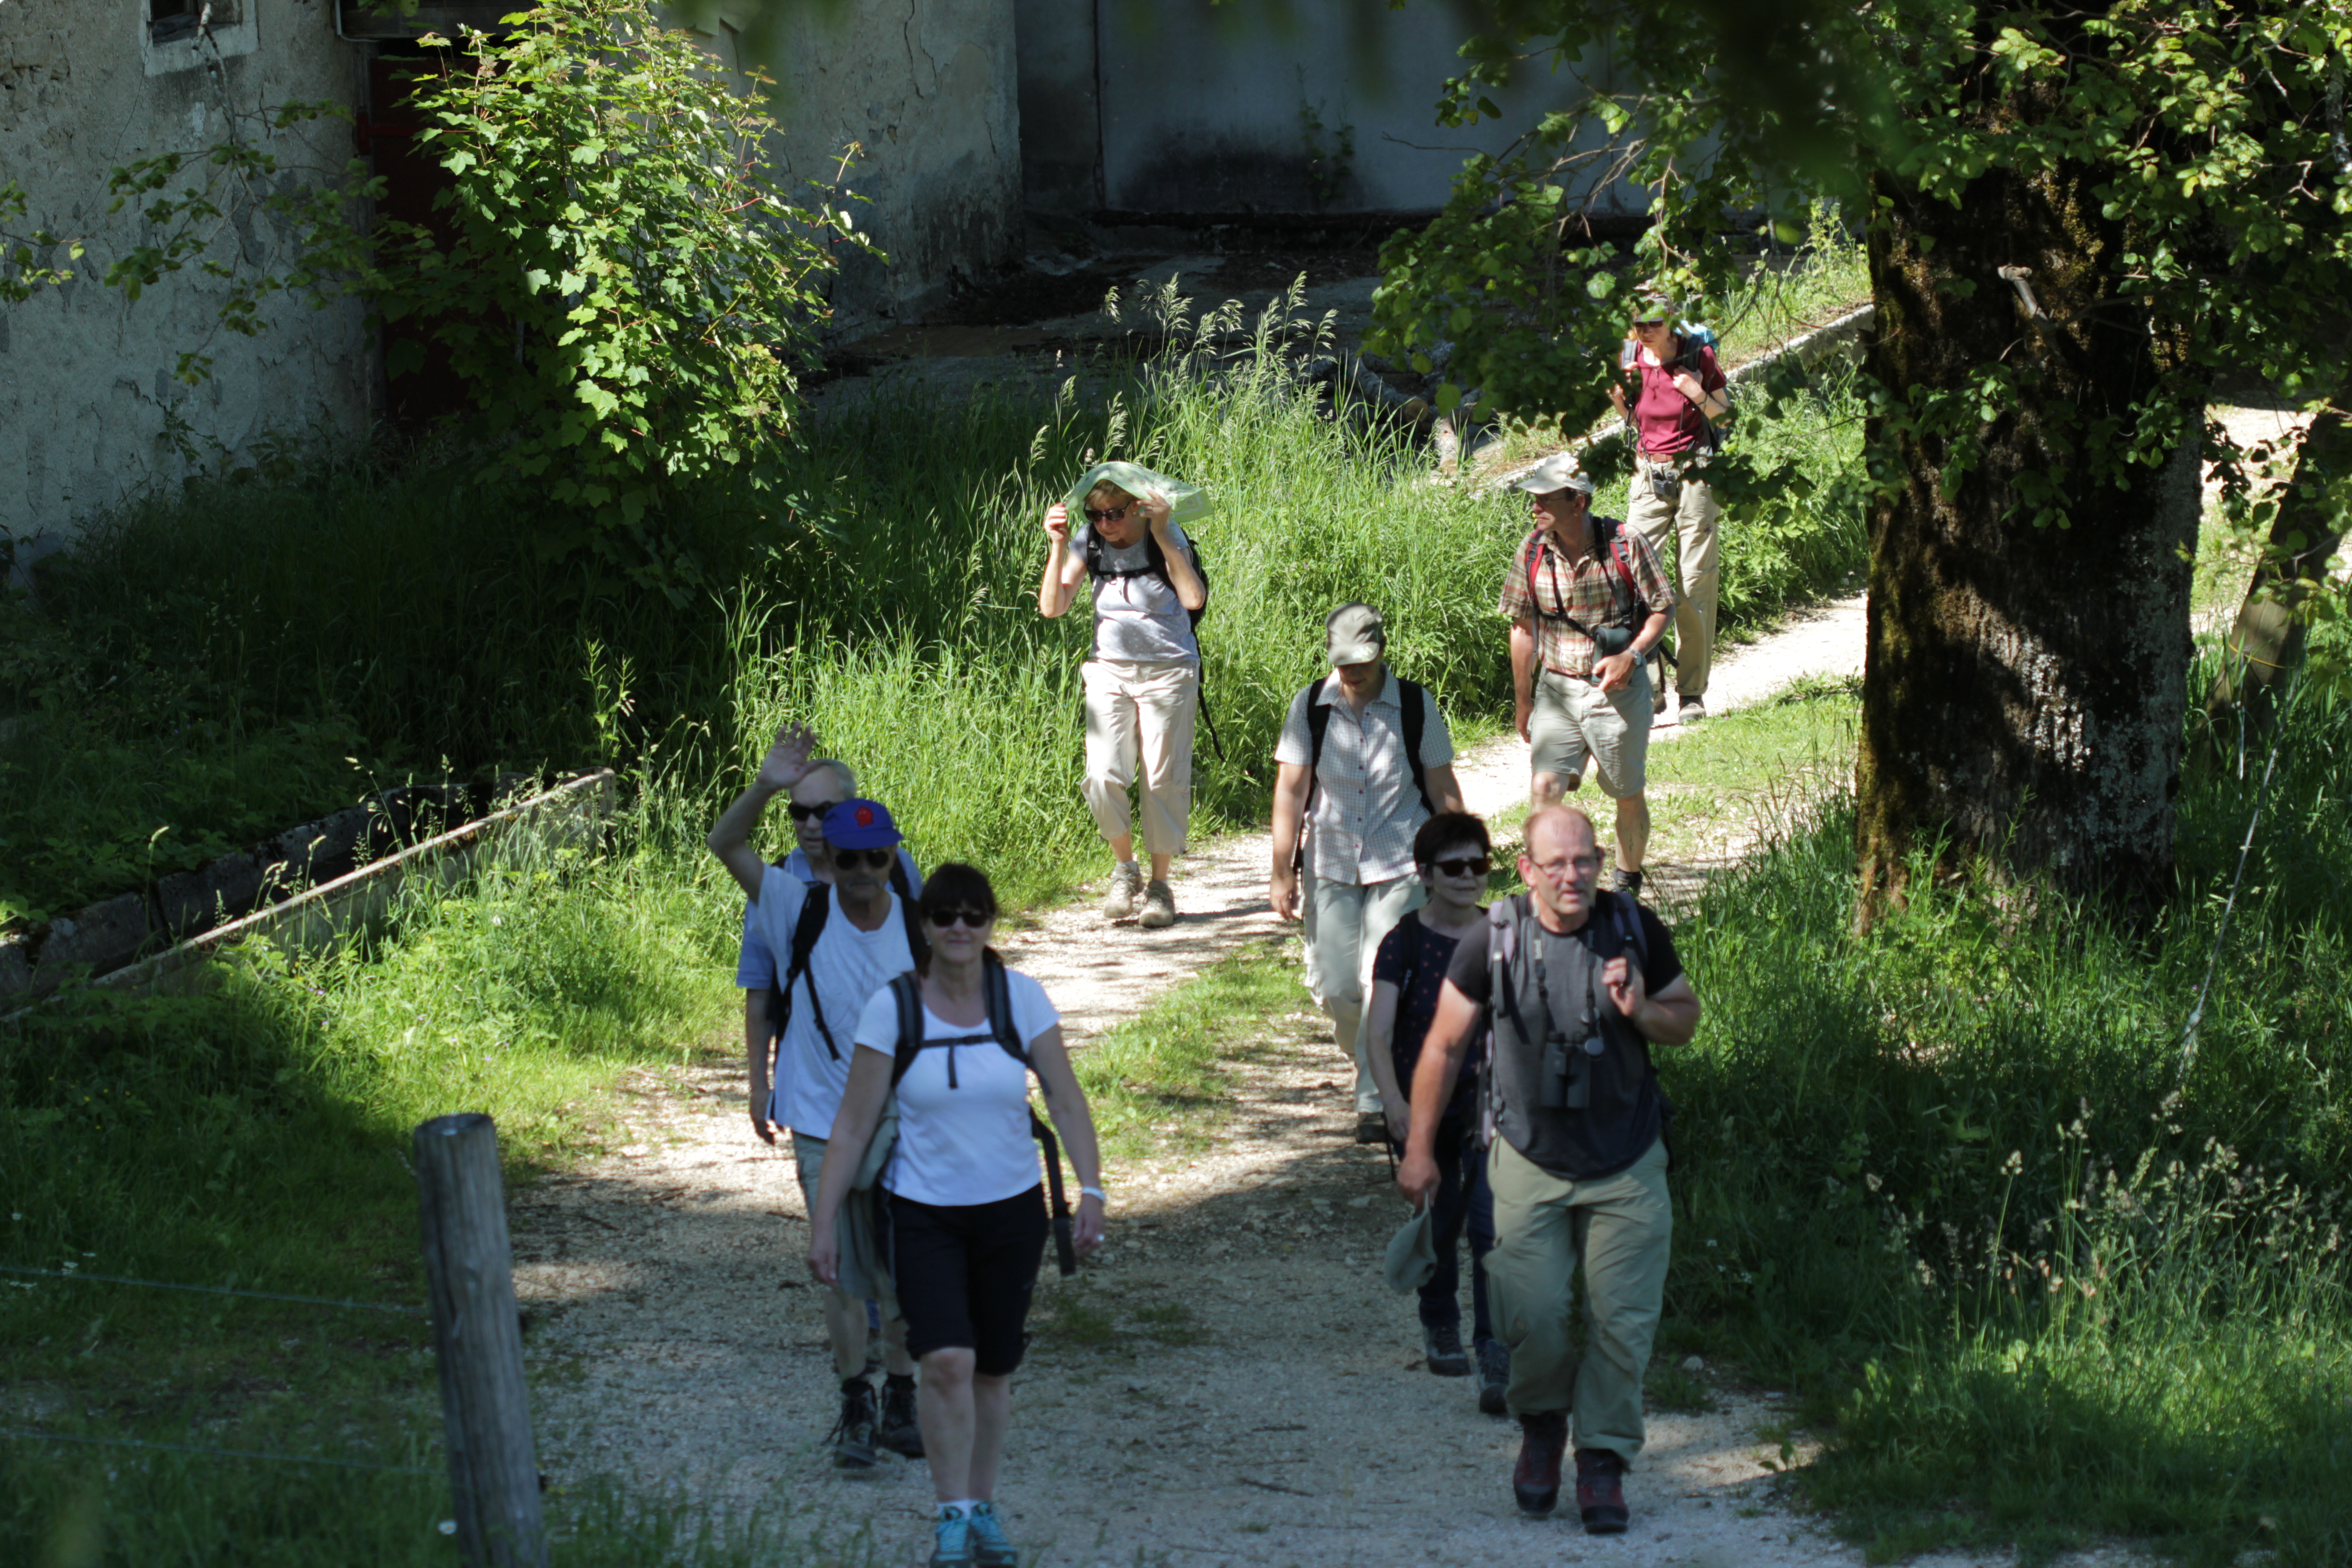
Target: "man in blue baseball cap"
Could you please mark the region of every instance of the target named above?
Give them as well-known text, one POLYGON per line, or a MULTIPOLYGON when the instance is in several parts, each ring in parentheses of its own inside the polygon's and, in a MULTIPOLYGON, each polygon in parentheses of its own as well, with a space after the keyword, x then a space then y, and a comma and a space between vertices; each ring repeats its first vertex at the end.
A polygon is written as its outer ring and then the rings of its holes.
MULTIPOLYGON (((790 1128, 805 1206, 813 1212, 828 1137, 845 1087, 854 1048, 850 1035, 867 1001, 898 974, 913 968, 923 940, 912 908, 889 886, 901 837, 886 806, 872 799, 850 797, 831 805, 821 820, 833 883, 812 882, 765 862, 751 841, 763 808, 775 795, 790 791, 812 771, 815 737, 803 726, 782 726, 751 785, 721 815, 706 840, 751 900, 751 916, 772 953, 789 956, 783 965, 772 1121, 790 1128)), ((842 1410, 832 1435, 836 1468, 849 1472, 874 1469, 877 1443, 914 1458, 923 1454, 915 1415, 914 1366, 905 1352, 903 1321, 884 1323, 887 1378, 879 1408, 866 1373, 867 1323, 864 1303, 835 1290, 823 1296, 825 1326, 841 1386, 842 1410)), ((751 1092, 758 1100, 769 1081, 763 1053, 754 1048, 750 1064, 751 1092)))

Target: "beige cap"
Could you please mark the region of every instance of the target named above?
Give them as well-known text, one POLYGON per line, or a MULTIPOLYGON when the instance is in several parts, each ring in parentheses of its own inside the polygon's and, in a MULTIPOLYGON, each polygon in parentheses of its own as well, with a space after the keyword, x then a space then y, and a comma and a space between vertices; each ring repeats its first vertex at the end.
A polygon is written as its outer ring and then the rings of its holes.
POLYGON ((1380 660, 1384 655, 1386 637, 1381 612, 1369 605, 1354 602, 1336 608, 1327 618, 1327 651, 1333 666, 1365 663, 1380 660))
POLYGON ((1560 452, 1545 458, 1514 482, 1515 488, 1535 494, 1546 494, 1571 488, 1590 496, 1596 491, 1595 482, 1582 469, 1573 453, 1560 452))

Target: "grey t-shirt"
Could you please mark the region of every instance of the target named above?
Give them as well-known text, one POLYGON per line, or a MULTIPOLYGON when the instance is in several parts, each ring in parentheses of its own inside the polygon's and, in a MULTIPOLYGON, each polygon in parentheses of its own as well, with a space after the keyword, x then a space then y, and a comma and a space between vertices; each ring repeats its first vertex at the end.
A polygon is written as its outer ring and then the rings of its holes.
MULTIPOLYGON (((1198 660, 1199 647, 1187 613, 1171 585, 1148 569, 1150 563, 1145 535, 1139 534, 1135 543, 1123 549, 1104 548, 1101 563, 1107 573, 1132 573, 1137 574, 1089 576, 1096 618, 1094 657, 1133 661, 1198 660)), ((1092 525, 1081 525, 1072 532, 1071 548, 1084 561, 1092 525)), ((1169 532, 1178 552, 1187 543, 1181 528, 1171 524, 1169 532)))

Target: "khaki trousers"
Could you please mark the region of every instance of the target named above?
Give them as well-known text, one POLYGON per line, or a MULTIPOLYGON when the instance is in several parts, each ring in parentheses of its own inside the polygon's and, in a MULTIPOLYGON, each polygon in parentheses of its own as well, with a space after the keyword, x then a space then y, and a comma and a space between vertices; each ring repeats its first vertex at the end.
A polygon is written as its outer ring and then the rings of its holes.
POLYGON ((1672 576, 1678 594, 1674 615, 1676 690, 1684 696, 1704 697, 1708 684, 1718 601, 1720 561, 1718 534, 1719 507, 1709 485, 1690 479, 1680 485, 1678 503, 1661 500, 1654 492, 1647 475, 1659 466, 1644 458, 1637 462, 1629 492, 1626 523, 1649 543, 1663 567, 1669 563, 1669 542, 1678 544, 1672 556, 1672 576))
POLYGON ((1551 1175, 1498 1137, 1488 1153, 1496 1240, 1485 1261, 1495 1330, 1512 1352, 1507 1404, 1516 1415, 1570 1410, 1576 1447, 1610 1449, 1630 1463, 1644 1447, 1643 1383, 1661 1311, 1673 1226, 1663 1141, 1654 1144, 1631 1168, 1612 1176, 1580 1183, 1551 1175), (1584 1334, 1580 1352, 1570 1321, 1579 1266, 1584 1273, 1584 1334))
POLYGON ((1086 716, 1086 773, 1081 790, 1104 839, 1110 842, 1133 832, 1129 791, 1137 782, 1139 764, 1143 847, 1149 855, 1182 854, 1188 831, 1193 742, 1199 694, 1198 667, 1187 661, 1144 662, 1095 658, 1081 666, 1086 716))
POLYGON ((1370 1067, 1365 1037, 1364 1018, 1371 988, 1370 973, 1380 942, 1405 914, 1426 902, 1426 889, 1416 874, 1364 885, 1316 879, 1310 872, 1305 875, 1301 910, 1307 973, 1310 993, 1334 1023, 1335 1044, 1352 1056, 1356 1066, 1355 1103, 1359 1114, 1381 1112, 1383 1106, 1370 1067))

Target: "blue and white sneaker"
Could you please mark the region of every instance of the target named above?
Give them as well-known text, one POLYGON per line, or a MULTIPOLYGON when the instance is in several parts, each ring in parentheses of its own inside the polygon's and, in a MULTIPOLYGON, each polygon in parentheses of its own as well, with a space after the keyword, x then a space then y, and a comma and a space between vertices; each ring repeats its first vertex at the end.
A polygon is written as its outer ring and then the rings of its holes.
POLYGON ((950 1504, 941 1504, 939 1510, 935 1531, 935 1546, 930 1561, 930 1568, 975 1568, 972 1520, 965 1510, 950 1504))
POLYGON ((971 1543, 971 1561, 976 1568, 1018 1568, 1018 1553, 1008 1539, 991 1502, 982 1501, 971 1510, 969 1521, 971 1543))

